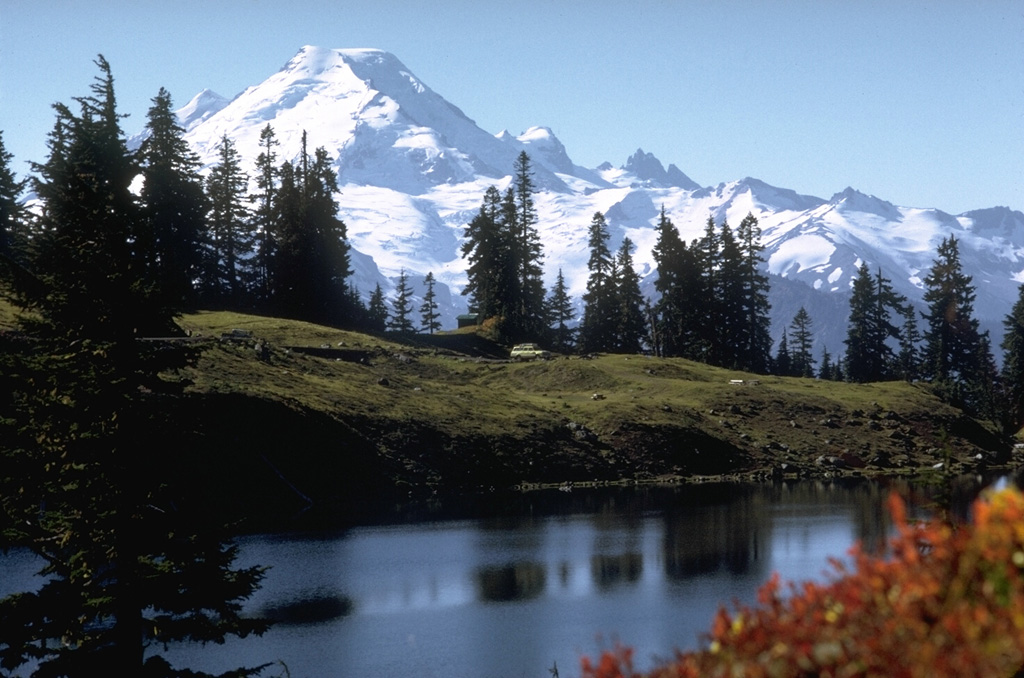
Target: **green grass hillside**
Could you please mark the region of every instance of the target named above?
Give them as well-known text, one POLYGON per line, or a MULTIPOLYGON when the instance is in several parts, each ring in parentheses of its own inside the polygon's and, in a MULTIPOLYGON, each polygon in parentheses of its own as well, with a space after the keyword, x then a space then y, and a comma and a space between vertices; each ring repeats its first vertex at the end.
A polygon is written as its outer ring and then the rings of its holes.
MULTIPOLYGON (((201 352, 197 364, 167 378, 187 379, 186 397, 167 406, 181 429, 181 446, 198 494, 229 513, 289 515, 314 505, 334 511, 397 492, 475 492, 569 482, 670 481, 713 478, 817 477, 843 475, 909 475, 965 472, 1015 463, 1010 445, 989 427, 938 401, 925 386, 896 382, 863 385, 750 375, 682 360, 629 355, 567 356, 522 363, 506 360, 508 350, 469 330, 400 340, 344 331, 302 322, 228 312, 201 312, 183 316, 178 322, 201 352)), ((0 322, 10 329, 15 317, 5 313, 0 322)))
POLYGON ((860 385, 805 379, 756 376, 681 360, 619 355, 576 356, 521 363, 498 359, 506 350, 471 333, 444 334, 399 341, 331 329, 300 322, 223 312, 204 312, 183 317, 180 324, 195 336, 211 337, 191 378, 196 396, 231 395, 320 418, 336 427, 332 454, 344 456, 357 447, 369 465, 399 484, 468 488, 617 479, 640 480, 715 475, 916 474, 942 463, 956 472, 1009 462, 1008 446, 992 430, 933 397, 927 386, 896 382, 860 385), (238 328, 252 337, 224 342, 218 337, 238 328), (256 342, 267 343, 265 357, 257 357, 256 342))

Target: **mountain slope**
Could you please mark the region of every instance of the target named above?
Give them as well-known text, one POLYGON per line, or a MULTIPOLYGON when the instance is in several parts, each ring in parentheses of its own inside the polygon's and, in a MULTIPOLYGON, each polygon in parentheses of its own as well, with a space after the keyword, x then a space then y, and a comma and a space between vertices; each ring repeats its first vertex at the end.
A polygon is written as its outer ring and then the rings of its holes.
POLYGON ((503 190, 508 185, 516 155, 525 150, 532 158, 548 283, 562 269, 572 294, 579 300, 586 283, 586 228, 595 210, 607 214, 614 250, 626 236, 636 244, 635 263, 649 291, 656 274, 653 266, 654 224, 663 206, 686 240, 699 237, 709 216, 736 225, 749 211, 759 218, 767 270, 788 284, 773 285, 773 328, 777 337, 802 304, 810 308, 819 345, 841 353, 850 280, 862 261, 881 269, 900 292, 917 301, 938 242, 952 234, 960 240, 963 265, 978 285, 977 315, 998 341, 1002 319, 1016 298, 1017 282, 1024 279, 1024 214, 1000 206, 953 216, 934 209, 905 207, 847 188, 826 200, 748 178, 701 188, 674 165, 667 168, 652 154, 639 150, 617 169, 608 162, 593 170, 577 166, 550 128, 534 127, 519 135, 485 132, 460 110, 424 84, 395 56, 379 50, 338 50, 306 46, 273 75, 227 102, 207 90, 180 111, 189 141, 208 167, 216 158, 215 146, 225 134, 233 139, 246 162, 253 163, 259 152, 259 133, 269 123, 277 134, 279 161, 296 158, 304 129, 312 147, 324 146, 334 159, 341 186, 340 211, 356 253, 354 283, 366 296, 378 282, 388 292, 404 267, 417 291, 428 270, 446 287, 442 318, 448 328, 467 303, 459 293, 465 282, 465 266, 458 252, 464 229, 479 207, 484 190, 492 184, 503 190))

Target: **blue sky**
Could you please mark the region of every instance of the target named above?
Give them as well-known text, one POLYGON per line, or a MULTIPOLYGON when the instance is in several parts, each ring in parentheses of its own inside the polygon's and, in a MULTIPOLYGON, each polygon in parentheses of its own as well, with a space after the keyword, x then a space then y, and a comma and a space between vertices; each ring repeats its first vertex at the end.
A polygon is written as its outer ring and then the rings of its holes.
POLYGON ((1002 204, 1024 211, 1024 1, 749 1, 563 0, 492 2, 481 0, 360 0, 0 0, 0 129, 18 175, 27 173, 26 160, 45 160, 45 138, 53 123, 51 104, 88 93, 98 52, 111 62, 126 133, 140 131, 151 99, 163 85, 179 107, 206 86, 229 97, 273 74, 305 44, 333 47, 375 47, 394 52, 414 74, 493 134, 505 129, 517 134, 536 124, 551 127, 577 163, 591 168, 606 160, 620 166, 638 146, 677 166, 703 186, 752 176, 778 186, 826 198, 848 186, 904 206, 937 207, 952 213, 1002 204))

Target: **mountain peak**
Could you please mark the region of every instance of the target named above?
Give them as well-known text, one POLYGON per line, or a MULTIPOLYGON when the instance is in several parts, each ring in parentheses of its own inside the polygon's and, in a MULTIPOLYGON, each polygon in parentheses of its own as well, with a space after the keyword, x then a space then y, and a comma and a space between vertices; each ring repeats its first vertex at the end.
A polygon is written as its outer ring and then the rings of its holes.
POLYGON ((891 221, 902 221, 902 214, 896 206, 889 202, 871 195, 867 195, 849 186, 841 192, 834 194, 829 202, 835 206, 837 210, 845 212, 858 212, 876 215, 891 221))
MULTIPOLYGON (((334 159, 340 184, 373 185, 417 195, 441 184, 455 184, 484 178, 499 179, 511 174, 522 143, 496 137, 479 128, 474 121, 423 83, 395 55, 379 49, 334 49, 308 45, 301 48, 276 74, 249 88, 222 108, 214 118, 189 130, 189 140, 206 164, 213 164, 220 139, 228 133, 244 158, 258 156, 260 131, 270 124, 278 139, 280 159, 291 160, 298 156, 303 131, 313 147, 323 146, 334 159)), ((541 164, 535 170, 537 185, 557 191, 567 190, 565 184, 541 164)), ((562 147, 551 135, 552 144, 562 147)))
POLYGON ((207 88, 195 95, 187 104, 176 111, 179 122, 186 131, 188 131, 217 113, 231 103, 229 99, 207 88))
POLYGON ((628 158, 622 169, 632 173, 642 181, 649 181, 665 187, 677 187, 686 190, 696 190, 701 188, 674 165, 670 165, 668 170, 665 169, 660 160, 651 153, 644 152, 642 148, 638 148, 636 152, 628 158))

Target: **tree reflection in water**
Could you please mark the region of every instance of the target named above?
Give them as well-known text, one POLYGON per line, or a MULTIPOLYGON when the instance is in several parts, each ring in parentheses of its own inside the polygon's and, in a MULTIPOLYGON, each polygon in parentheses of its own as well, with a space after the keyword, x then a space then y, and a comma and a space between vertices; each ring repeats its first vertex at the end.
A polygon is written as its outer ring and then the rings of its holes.
POLYGON ((532 562, 523 562, 510 565, 482 567, 477 570, 476 577, 481 600, 493 602, 504 602, 528 600, 539 596, 544 592, 546 581, 546 572, 543 565, 532 562))

